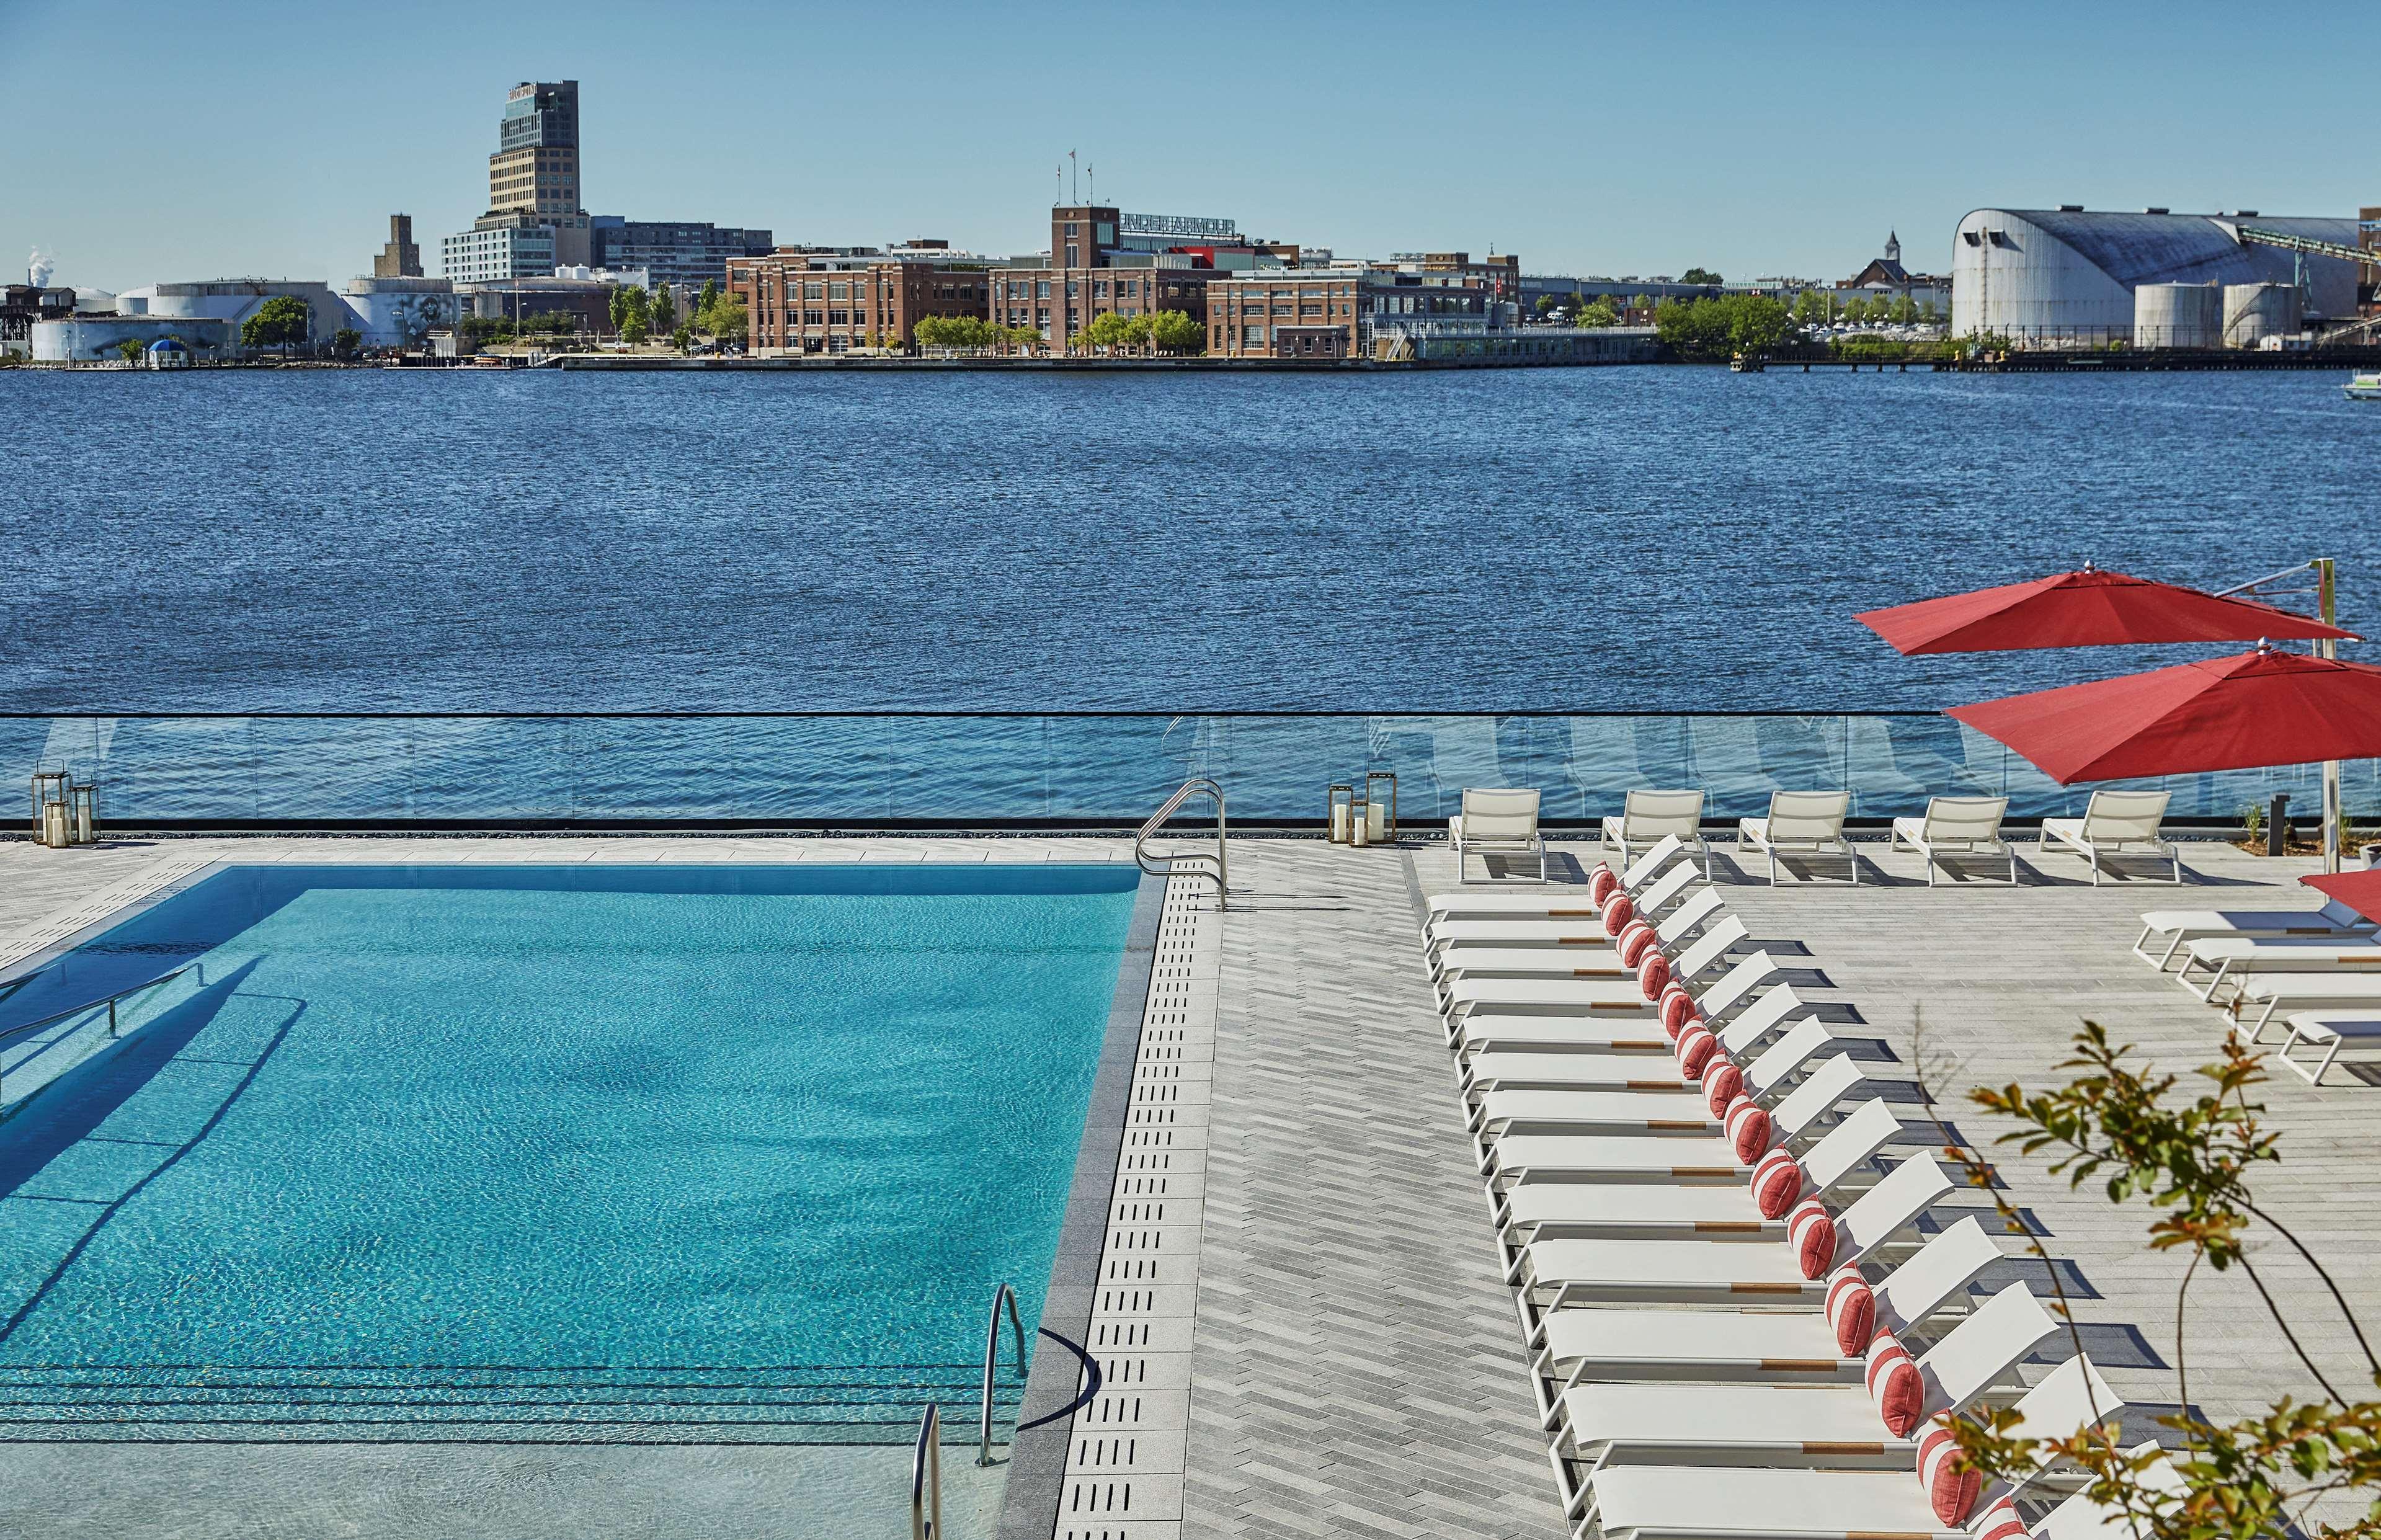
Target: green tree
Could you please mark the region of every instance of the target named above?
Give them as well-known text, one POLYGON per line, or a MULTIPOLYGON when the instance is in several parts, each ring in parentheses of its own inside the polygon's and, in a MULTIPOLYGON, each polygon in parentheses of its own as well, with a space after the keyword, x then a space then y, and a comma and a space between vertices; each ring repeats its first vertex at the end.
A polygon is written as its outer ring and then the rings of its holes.
POLYGON ((1192 355, 1203 353, 1206 340, 1205 328, 1187 312, 1168 310, 1156 312, 1149 317, 1149 340, 1157 350, 1164 353, 1192 355))
POLYGON ((1775 349, 1794 329, 1786 306, 1774 299, 1746 294, 1662 304, 1654 312, 1658 339, 1687 359, 1722 360, 1735 354, 1759 356, 1775 349))
POLYGON ((360 356, 362 340, 361 334, 355 329, 343 327, 335 332, 331 343, 333 355, 338 359, 351 361, 360 356))
POLYGON ((641 346, 652 336, 653 321, 650 301, 644 289, 629 285, 617 292, 620 300, 619 316, 616 325, 622 338, 633 346, 641 346))
POLYGON ((242 324, 241 341, 247 348, 288 348, 308 340, 311 316, 305 301, 294 296, 282 295, 270 298, 242 324))
POLYGON ((614 287, 608 294, 608 306, 610 327, 616 335, 623 331, 627 321, 630 289, 625 287, 614 287))
POLYGON ((1534 313, 1542 322, 1556 306, 1556 300, 1552 295, 1541 294, 1534 306, 1534 313))
POLYGON ((708 313, 719 301, 723 293, 716 279, 706 280, 699 294, 695 312, 699 316, 708 313))
POLYGON ((1111 312, 1103 312, 1093 317, 1079 335, 1079 340, 1083 346, 1099 348, 1120 349, 1132 342, 1132 330, 1126 317, 1111 312))
POLYGON ((749 308, 741 299, 724 295, 714 297, 714 302, 702 312, 701 329, 719 342, 741 345, 745 342, 749 330, 749 308))
POLYGON ((1588 307, 1590 302, 1582 292, 1575 289, 1570 296, 1567 305, 1569 314, 1574 318, 1574 324, 1579 324, 1576 320, 1588 307))
POLYGON ((1891 305, 1889 319, 1897 324, 1912 324, 1919 319, 1919 312, 1915 302, 1906 291, 1896 297, 1891 305))
POLYGON ((116 345, 116 349, 127 364, 137 364, 145 349, 143 343, 134 339, 126 339, 116 345))
POLYGON ((1725 282, 1718 273, 1698 266, 1693 266, 1687 269, 1678 281, 1689 285, 1717 286, 1725 282))
POLYGON ((1572 316, 1572 324, 1579 327, 1598 328, 1612 326, 1618 324, 1619 315, 1608 299, 1599 299, 1583 306, 1572 316))
MULTIPOLYGON (((2228 1033, 2218 1061, 2197 1068, 2195 1096, 2086 1020, 2057 1071, 2065 1082, 2039 1092, 2013 1083, 1971 1091, 1973 1104, 2018 1125, 1996 1141, 2048 1161, 2048 1174, 2099 1188, 2113 1204, 2145 1204, 2149 1250, 2185 1255, 2174 1309, 2175 1411, 2155 1420, 2174 1432, 2163 1451, 2136 1458, 2129 1448, 2145 1430, 2129 1414, 2121 1431, 2106 1424, 2048 1440, 2018 1436, 2016 1414, 2006 1409, 1940 1417, 1965 1464, 1984 1479, 2027 1479, 2054 1461, 2081 1468, 2087 1499, 2114 1512, 2106 1530, 2138 1540, 2264 1540, 2274 1535, 2371 1536, 2381 1523, 2381 1369, 2370 1335, 2326 1263, 2265 1206, 2256 1184, 2262 1168, 2281 1163, 2278 1143, 2249 1094, 2265 1081, 2261 1057, 2228 1033), (2265 1411, 2227 1422, 2206 1416, 2193 1400, 2182 1320, 2191 1288, 2203 1273, 2241 1273, 2321 1396, 2276 1400, 2265 1411), (2287 1256, 2312 1273, 2319 1288, 2267 1281, 2287 1256), (2347 1330, 2316 1336, 2305 1313, 2338 1320, 2347 1330), (2328 1497, 2345 1526, 2311 1511, 2328 1497)), ((2054 1314, 2066 1321, 2072 1351, 2084 1351, 2057 1265, 1989 1163, 1935 1113, 1948 1153, 2030 1259, 2048 1265, 2054 1314)), ((1923 1051, 1923 1026, 1916 1057, 1927 1108, 1948 1067, 1923 1051)))
POLYGON ((649 320, 653 331, 665 331, 673 328, 678 318, 678 307, 670 287, 664 284, 654 287, 649 303, 649 320))
POLYGON ((681 322, 671 334, 672 344, 681 355, 690 353, 695 334, 690 325, 681 322))

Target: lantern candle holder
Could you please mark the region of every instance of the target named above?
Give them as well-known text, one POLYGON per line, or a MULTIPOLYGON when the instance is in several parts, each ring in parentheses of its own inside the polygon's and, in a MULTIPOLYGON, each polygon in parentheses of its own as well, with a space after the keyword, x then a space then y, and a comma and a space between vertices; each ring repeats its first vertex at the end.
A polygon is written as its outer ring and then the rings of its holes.
POLYGON ((78 844, 92 844, 97 840, 98 823, 95 783, 71 783, 68 788, 69 803, 68 819, 72 842, 78 844))
POLYGON ((1368 771, 1364 777, 1363 813, 1368 827, 1369 843, 1395 844, 1398 837, 1397 808, 1397 776, 1392 772, 1368 771), (1386 789, 1386 802, 1378 796, 1377 789, 1386 789))
POLYGON ((68 810, 69 797, 69 777, 67 772, 34 772, 31 778, 31 809, 33 836, 36 841, 46 846, 61 847, 67 843, 70 827, 68 810))
POLYGON ((1353 825, 1356 816, 1355 788, 1349 783, 1334 783, 1327 788, 1327 831, 1329 843, 1349 844, 1353 840, 1353 825))

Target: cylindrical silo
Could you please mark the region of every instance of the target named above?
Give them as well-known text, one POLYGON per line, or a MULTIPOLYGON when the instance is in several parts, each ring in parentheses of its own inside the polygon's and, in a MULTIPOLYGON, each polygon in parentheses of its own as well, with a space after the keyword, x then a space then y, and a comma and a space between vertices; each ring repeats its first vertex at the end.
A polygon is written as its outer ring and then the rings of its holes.
POLYGON ((2217 346, 2222 319, 2222 291, 2212 284, 2143 284, 2134 290, 2134 345, 2140 348, 2213 348, 2217 346))
POLYGON ((2268 282, 2224 286, 2223 294, 2223 344, 2233 348, 2255 348, 2264 336, 2295 335, 2302 327, 2302 295, 2293 285, 2268 282))

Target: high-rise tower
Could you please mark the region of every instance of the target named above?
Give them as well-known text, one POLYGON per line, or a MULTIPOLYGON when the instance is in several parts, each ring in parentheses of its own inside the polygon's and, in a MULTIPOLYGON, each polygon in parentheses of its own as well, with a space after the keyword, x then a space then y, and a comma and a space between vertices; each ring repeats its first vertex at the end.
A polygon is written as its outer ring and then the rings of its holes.
POLYGON ((590 261, 589 217, 584 209, 580 178, 579 85, 574 79, 558 82, 521 82, 509 92, 499 126, 499 149, 489 158, 489 219, 516 216, 516 222, 546 226, 554 230, 554 263, 577 265, 590 261))

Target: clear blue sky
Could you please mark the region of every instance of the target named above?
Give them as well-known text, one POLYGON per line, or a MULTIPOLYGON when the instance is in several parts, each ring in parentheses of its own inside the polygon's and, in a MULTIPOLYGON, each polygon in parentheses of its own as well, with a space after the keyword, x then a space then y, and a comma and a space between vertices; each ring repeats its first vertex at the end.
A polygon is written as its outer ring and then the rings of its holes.
POLYGON ((592 212, 770 226, 781 240, 848 244, 932 235, 998 255, 1041 249, 1055 168, 1071 148, 1096 169, 1102 200, 1142 211, 1234 215, 1248 232, 1372 256, 1417 248, 1519 251, 1527 271, 1650 275, 1701 263, 1732 275, 1848 276, 1898 227, 1911 267, 1944 271, 1956 219, 1975 205, 2228 208, 2345 215, 2381 198, 2381 168, 2359 150, 2356 72, 2336 67, 2369 44, 2371 6, 2307 2, 2266 17, 2234 5, 2075 3, 1910 7, 1861 5, 1647 6, 1213 4, 1072 6, 1013 0, 898 5, 332 4, 0 1, 0 271, 37 245, 57 256, 58 281, 104 287, 243 274, 337 280, 368 269, 392 212, 410 213, 433 274, 435 241, 480 214, 503 94, 523 78, 581 81, 585 185, 592 212))

